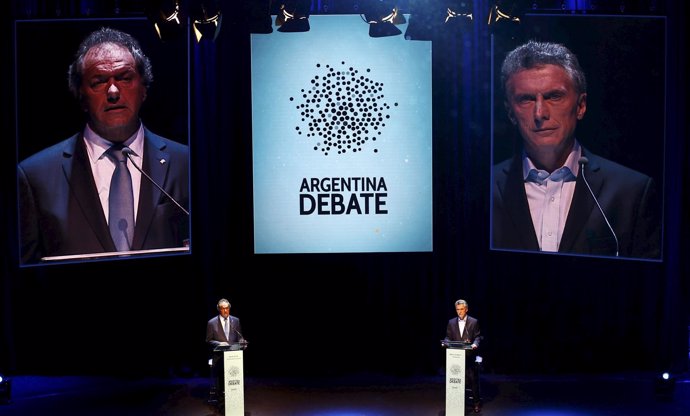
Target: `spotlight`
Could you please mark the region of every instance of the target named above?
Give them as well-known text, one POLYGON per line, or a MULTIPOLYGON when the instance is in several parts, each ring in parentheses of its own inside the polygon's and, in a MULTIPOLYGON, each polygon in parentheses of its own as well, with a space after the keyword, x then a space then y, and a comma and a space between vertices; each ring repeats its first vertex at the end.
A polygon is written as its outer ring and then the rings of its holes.
POLYGON ((184 32, 183 30, 185 22, 185 18, 183 17, 180 4, 180 0, 150 0, 147 5, 147 12, 149 20, 153 23, 156 32, 159 38, 164 41, 180 35, 184 32))
POLYGON ((370 6, 369 12, 365 13, 364 16, 365 21, 369 24, 369 37, 378 37, 395 36, 403 33, 395 26, 397 25, 406 23, 406 20, 404 16, 399 10, 398 5, 391 5, 381 1, 370 6))
POLYGON ((308 1, 298 0, 284 2, 280 5, 280 9, 276 17, 275 25, 280 27, 276 30, 280 32, 306 32, 310 30, 309 19, 310 4, 308 1))
POLYGON ((519 14, 521 13, 523 7, 519 3, 519 1, 505 1, 497 0, 490 10, 487 24, 491 27, 494 27, 498 25, 513 24, 520 24, 520 18, 519 14))
POLYGON ((5 377, 0 374, 0 404, 6 404, 10 402, 11 394, 11 379, 5 377))
POLYGON ((200 42, 202 38, 206 39, 210 38, 214 42, 220 32, 222 20, 222 14, 219 5, 217 1, 213 2, 208 1, 206 2, 202 2, 199 6, 200 12, 192 16, 192 24, 197 42, 200 42))
POLYGON ((668 372, 664 372, 659 375, 655 381, 655 392, 658 397, 662 399, 670 400, 673 396, 675 388, 676 380, 674 376, 668 372))
POLYGON ((474 3, 467 0, 447 0, 435 3, 420 3, 415 5, 410 14, 409 24, 405 35, 406 39, 413 40, 436 40, 442 43, 458 36, 462 31, 471 30, 471 26, 474 17, 473 12, 474 3))
POLYGON ((456 11, 452 9, 450 7, 446 9, 447 15, 444 21, 445 24, 448 24, 452 22, 452 19, 459 18, 463 18, 472 21, 473 17, 472 13, 468 13, 460 11, 456 11))

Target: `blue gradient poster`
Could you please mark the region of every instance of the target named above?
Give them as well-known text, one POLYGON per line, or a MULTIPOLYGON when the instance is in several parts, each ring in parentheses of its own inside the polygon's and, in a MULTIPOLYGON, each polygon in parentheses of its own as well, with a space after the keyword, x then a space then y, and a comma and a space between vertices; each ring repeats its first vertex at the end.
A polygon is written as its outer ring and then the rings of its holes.
POLYGON ((255 253, 415 252, 432 250, 432 126, 431 42, 405 40, 403 35, 371 39, 368 34, 368 25, 359 15, 313 16, 309 17, 311 30, 300 33, 253 34, 251 38, 254 222, 255 253))

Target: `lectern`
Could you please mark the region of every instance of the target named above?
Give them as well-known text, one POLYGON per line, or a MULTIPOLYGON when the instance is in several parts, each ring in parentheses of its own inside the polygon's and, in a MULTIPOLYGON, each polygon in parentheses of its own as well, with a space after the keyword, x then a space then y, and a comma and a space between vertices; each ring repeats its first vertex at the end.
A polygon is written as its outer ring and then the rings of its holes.
POLYGON ((466 350, 473 348, 470 342, 441 340, 441 344, 446 348, 446 409, 445 416, 464 416, 465 412, 465 398, 466 382, 465 378, 466 358, 466 350))
MULTIPOLYGON (((223 394, 224 402, 224 412, 225 416, 244 416, 244 380, 243 355, 247 342, 242 342, 219 346, 214 349, 214 354, 222 354, 223 370, 222 385, 218 394, 223 394)), ((214 360, 214 363, 219 360, 214 360)))

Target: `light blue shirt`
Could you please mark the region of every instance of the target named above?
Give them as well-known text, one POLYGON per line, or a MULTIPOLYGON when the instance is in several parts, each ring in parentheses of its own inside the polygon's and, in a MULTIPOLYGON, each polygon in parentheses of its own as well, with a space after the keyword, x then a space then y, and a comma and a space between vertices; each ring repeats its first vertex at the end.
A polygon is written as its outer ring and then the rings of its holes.
POLYGON ((576 140, 573 147, 564 165, 550 173, 544 170, 537 169, 528 156, 523 151, 523 175, 527 197, 535 233, 541 250, 551 252, 558 252, 559 246, 575 189, 576 179, 579 172, 578 161, 581 155, 581 147, 576 140))

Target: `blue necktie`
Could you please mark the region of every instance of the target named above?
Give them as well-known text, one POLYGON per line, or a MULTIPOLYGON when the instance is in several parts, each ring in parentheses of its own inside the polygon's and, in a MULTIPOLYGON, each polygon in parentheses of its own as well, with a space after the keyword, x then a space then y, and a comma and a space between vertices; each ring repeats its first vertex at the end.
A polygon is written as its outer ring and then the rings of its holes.
POLYGON ((117 251, 126 251, 130 250, 134 231, 134 202, 131 176, 127 166, 127 159, 122 150, 124 146, 120 144, 116 144, 109 149, 106 154, 116 165, 111 181, 109 195, 109 227, 111 235, 117 251))
POLYGON ((225 318, 225 332, 226 338, 229 342, 230 338, 230 323, 229 318, 225 318))

